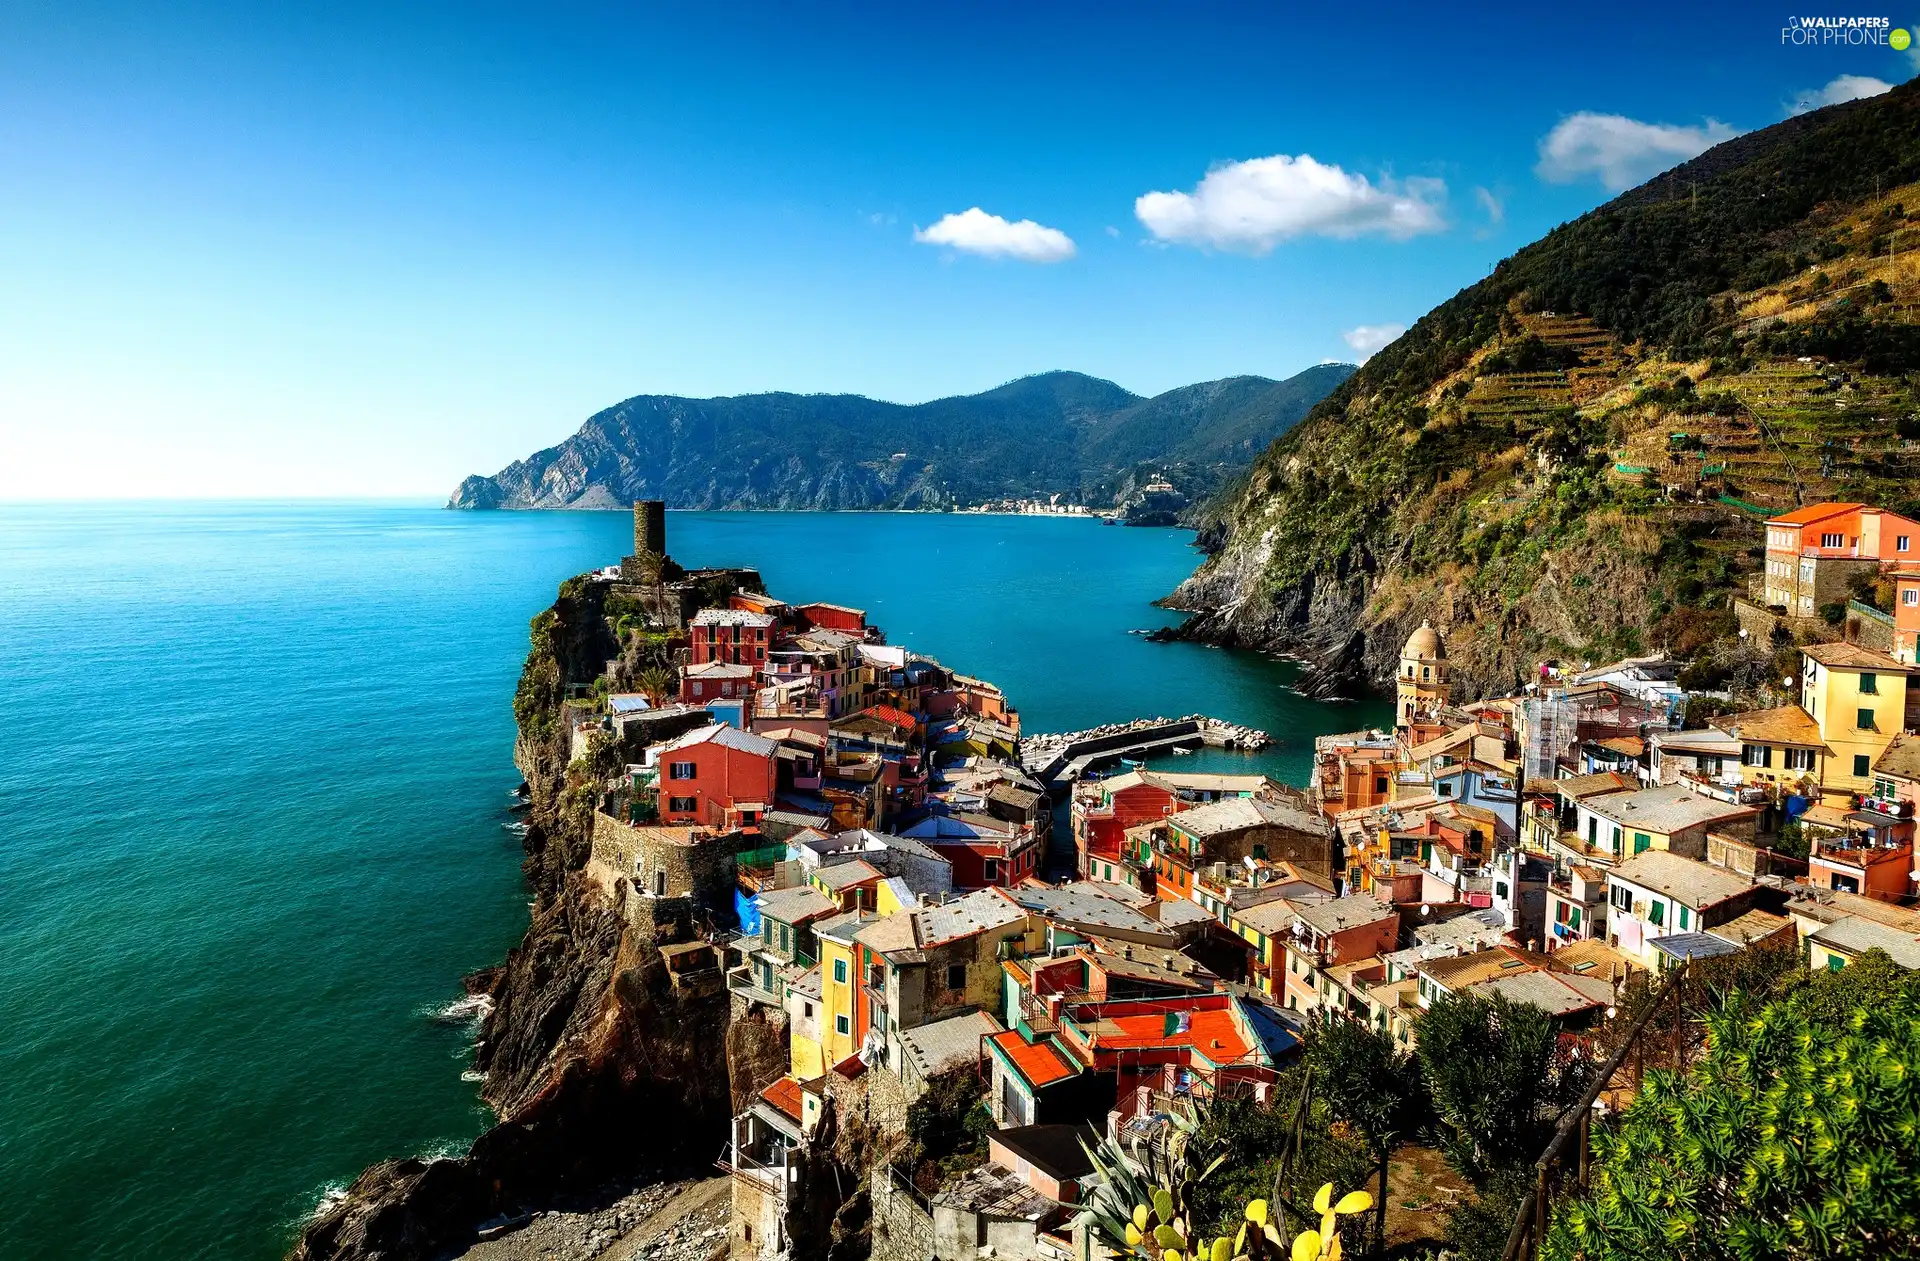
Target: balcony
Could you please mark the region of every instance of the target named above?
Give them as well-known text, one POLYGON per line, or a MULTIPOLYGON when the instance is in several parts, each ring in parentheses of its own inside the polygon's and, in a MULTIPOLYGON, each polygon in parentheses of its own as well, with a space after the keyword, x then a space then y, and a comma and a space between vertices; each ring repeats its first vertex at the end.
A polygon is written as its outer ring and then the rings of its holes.
POLYGON ((779 996, 761 987, 754 979, 754 973, 752 967, 742 966, 728 971, 726 978, 727 988, 730 993, 774 1009, 780 1009, 783 1005, 779 996))

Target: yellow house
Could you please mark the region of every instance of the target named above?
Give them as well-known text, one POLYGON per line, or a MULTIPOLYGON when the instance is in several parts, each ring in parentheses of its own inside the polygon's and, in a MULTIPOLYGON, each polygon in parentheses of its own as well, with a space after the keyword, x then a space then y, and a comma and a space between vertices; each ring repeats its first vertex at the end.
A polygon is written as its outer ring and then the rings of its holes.
POLYGON ((1908 676, 1914 668, 1851 643, 1809 645, 1803 649, 1802 706, 1817 725, 1824 744, 1833 751, 1821 780, 1822 793, 1840 798, 1865 793, 1872 788, 1872 765, 1906 724, 1908 676))
POLYGON ((1746 711, 1714 718, 1711 725, 1739 742, 1738 776, 1741 786, 1759 786, 1774 791, 1793 791, 1805 782, 1824 783, 1834 760, 1834 751, 1825 743, 1818 722, 1801 706, 1791 705, 1768 710, 1746 711))
POLYGON ((862 993, 854 934, 876 918, 870 913, 851 911, 820 922, 815 927, 820 949, 821 1015, 818 1034, 824 1070, 853 1056, 860 1047, 857 1015, 862 993))

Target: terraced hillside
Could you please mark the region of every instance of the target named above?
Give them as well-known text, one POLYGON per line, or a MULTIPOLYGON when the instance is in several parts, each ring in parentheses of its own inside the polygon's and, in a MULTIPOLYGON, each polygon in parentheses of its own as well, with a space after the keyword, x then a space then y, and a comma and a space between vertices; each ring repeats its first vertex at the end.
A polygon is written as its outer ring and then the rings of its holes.
POLYGON ((1772 512, 1831 497, 1920 512, 1920 105, 1920 88, 1910 85, 1878 98, 1822 110, 1737 139, 1549 234, 1425 317, 1266 451, 1236 495, 1216 504, 1204 535, 1212 557, 1168 602, 1196 612, 1190 635, 1306 655, 1321 665, 1312 680, 1330 692, 1384 680, 1407 629, 1428 617, 1446 631, 1458 678, 1471 691, 1514 686, 1542 656, 1588 659, 1661 647, 1700 653, 1731 628, 1728 601, 1760 563, 1761 520, 1772 512))

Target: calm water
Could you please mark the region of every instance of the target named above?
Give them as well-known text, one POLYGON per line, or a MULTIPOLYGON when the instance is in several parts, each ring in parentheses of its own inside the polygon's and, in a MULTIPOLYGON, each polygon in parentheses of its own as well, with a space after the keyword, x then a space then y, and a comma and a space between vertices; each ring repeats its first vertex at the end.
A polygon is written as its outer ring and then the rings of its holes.
MULTIPOLYGON (((530 619, 564 577, 629 551, 629 518, 615 514, 453 514, 425 505, 170 505, 0 506, 0 1083, 0 1257, 276 1257, 323 1195, 381 1156, 458 1150, 487 1123, 465 1070, 471 1029, 437 1020, 463 972, 498 960, 524 927, 526 911, 509 817, 511 698, 530 619)), ((1195 709, 1274 730, 1282 743, 1262 759, 1203 753, 1177 763, 1258 768, 1298 781, 1316 733, 1381 720, 1384 706, 1318 706, 1284 690, 1292 667, 1219 649, 1150 643, 1124 632, 1167 622, 1150 604, 1194 563, 1186 534, 1053 519, 873 515, 672 514, 670 549, 683 563, 755 563, 777 595, 861 605, 899 642, 1004 685, 1034 731, 1195 709)))

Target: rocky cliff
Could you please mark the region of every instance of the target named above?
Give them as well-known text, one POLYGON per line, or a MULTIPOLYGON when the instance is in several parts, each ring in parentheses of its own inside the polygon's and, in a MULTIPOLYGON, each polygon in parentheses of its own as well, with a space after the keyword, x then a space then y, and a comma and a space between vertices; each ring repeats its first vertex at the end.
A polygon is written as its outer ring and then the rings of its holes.
POLYGON ((1029 377, 984 393, 906 407, 856 396, 771 394, 728 398, 633 397, 590 418, 574 436, 488 477, 469 476, 448 501, 452 508, 622 508, 645 497, 683 508, 841 509, 938 509, 1057 494, 1096 505, 1112 503, 1124 484, 1162 474, 1192 498, 1209 493, 1300 418, 1353 370, 1350 365, 1319 365, 1282 382, 1246 376, 1186 387, 1145 400, 1109 382, 1066 371, 1029 377))
POLYGON ((1541 656, 1589 660, 1660 648, 1684 657, 1709 651, 1734 629, 1727 606, 1759 564, 1765 515, 1825 498, 1856 499, 1911 513, 1920 507, 1920 417, 1912 375, 1920 369, 1920 270, 1911 251, 1920 203, 1920 86, 1909 84, 1877 98, 1824 109, 1732 141, 1548 234, 1418 321, 1261 454, 1245 479, 1207 507, 1201 537, 1211 556, 1166 602, 1194 613, 1185 634, 1308 658, 1306 689, 1334 695, 1385 683, 1407 631, 1426 618, 1446 632, 1459 696, 1512 688, 1541 656))
POLYGON ((738 1100, 784 1070, 785 1040, 746 1021, 730 1024, 726 993, 686 999, 671 989, 653 944, 585 881, 592 811, 582 785, 568 783, 561 708, 568 684, 590 681, 615 651, 593 585, 569 582, 555 606, 534 621, 531 650, 515 702, 520 737, 515 754, 531 794, 524 873, 535 900, 527 933, 502 966, 468 979, 470 988, 493 998, 475 1059, 486 1075, 483 1093, 499 1119, 460 1160, 389 1160, 364 1172, 344 1199, 309 1225, 291 1255, 298 1261, 414 1261, 448 1254, 472 1242, 481 1222, 541 1208, 560 1196, 591 1190, 613 1181, 710 1170, 738 1100))

